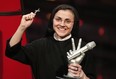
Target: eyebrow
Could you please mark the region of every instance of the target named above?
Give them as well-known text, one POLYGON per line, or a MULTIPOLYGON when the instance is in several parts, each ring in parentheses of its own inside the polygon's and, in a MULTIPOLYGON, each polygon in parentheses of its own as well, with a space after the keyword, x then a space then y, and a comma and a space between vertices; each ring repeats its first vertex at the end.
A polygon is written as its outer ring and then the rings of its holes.
MULTIPOLYGON (((59 16, 54 16, 57 18, 63 19, 59 16)), ((65 20, 72 20, 70 18, 66 18, 65 20)))

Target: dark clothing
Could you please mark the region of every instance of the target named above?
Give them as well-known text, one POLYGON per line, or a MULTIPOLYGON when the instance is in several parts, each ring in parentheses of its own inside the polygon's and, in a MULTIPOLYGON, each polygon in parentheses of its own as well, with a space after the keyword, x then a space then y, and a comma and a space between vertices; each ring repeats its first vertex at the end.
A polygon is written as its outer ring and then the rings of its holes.
MULTIPOLYGON (((26 64, 32 65, 31 66, 35 79, 56 79, 56 76, 63 77, 63 75, 66 75, 68 71, 68 64, 67 53, 71 48, 72 50, 72 46, 71 39, 69 39, 65 41, 57 41, 52 37, 48 37, 50 38, 42 38, 32 42, 32 43, 29 44, 25 46, 21 46, 21 42, 20 42, 14 46, 12 47, 9 46, 9 39, 7 42, 6 52, 6 56, 13 59, 23 63, 26 64)), ((81 65, 83 69, 83 70, 87 76, 91 79, 95 79, 95 74, 94 76, 95 70, 94 66, 93 61, 94 63, 92 53, 93 52, 89 51, 87 52, 91 52, 91 53, 87 53, 86 51, 86 54, 81 64, 81 65)), ((75 44, 78 44, 78 39, 75 39, 75 44)), ((84 43, 83 45, 85 45, 84 43)))

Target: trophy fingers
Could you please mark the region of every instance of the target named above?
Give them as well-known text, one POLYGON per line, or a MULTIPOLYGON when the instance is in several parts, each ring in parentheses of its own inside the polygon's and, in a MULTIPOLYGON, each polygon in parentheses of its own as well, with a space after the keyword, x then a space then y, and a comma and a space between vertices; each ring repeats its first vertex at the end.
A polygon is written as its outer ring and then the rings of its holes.
POLYGON ((70 52, 68 53, 73 54, 73 51, 71 50, 68 51, 70 52))
POLYGON ((82 40, 82 38, 80 38, 78 43, 77 50, 79 50, 81 46, 82 40))
POLYGON ((67 57, 70 56, 69 52, 67 52, 67 57))
POLYGON ((73 51, 71 50, 70 49, 68 53, 67 51, 67 54, 68 56, 72 54, 73 51))
POLYGON ((74 39, 74 38, 71 39, 72 45, 72 49, 73 51, 76 50, 74 39))

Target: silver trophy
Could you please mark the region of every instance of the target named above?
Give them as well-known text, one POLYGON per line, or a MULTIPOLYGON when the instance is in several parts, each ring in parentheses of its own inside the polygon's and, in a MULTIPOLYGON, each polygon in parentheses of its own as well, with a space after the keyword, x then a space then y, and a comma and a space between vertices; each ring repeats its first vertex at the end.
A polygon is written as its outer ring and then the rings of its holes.
MULTIPOLYGON (((72 48, 74 49, 68 51, 70 52, 67 52, 67 57, 70 65, 70 63, 76 63, 80 64, 82 61, 85 55, 85 52, 94 48, 96 45, 94 41, 87 43, 84 47, 80 48, 81 46, 82 39, 80 37, 77 48, 75 48, 75 43, 73 37, 72 39, 72 48)), ((68 72, 68 73, 69 74, 65 75, 66 79, 80 79, 78 77, 74 77, 72 73, 68 72)))

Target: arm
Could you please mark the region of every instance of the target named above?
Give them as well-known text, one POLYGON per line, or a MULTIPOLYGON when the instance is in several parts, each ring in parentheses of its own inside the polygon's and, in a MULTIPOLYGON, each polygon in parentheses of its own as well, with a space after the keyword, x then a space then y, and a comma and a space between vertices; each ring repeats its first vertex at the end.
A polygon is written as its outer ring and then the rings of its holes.
POLYGON ((18 28, 12 37, 9 43, 11 47, 18 43, 18 41, 19 43, 21 39, 24 32, 32 23, 35 16, 35 13, 32 12, 28 14, 22 16, 21 22, 18 28))

